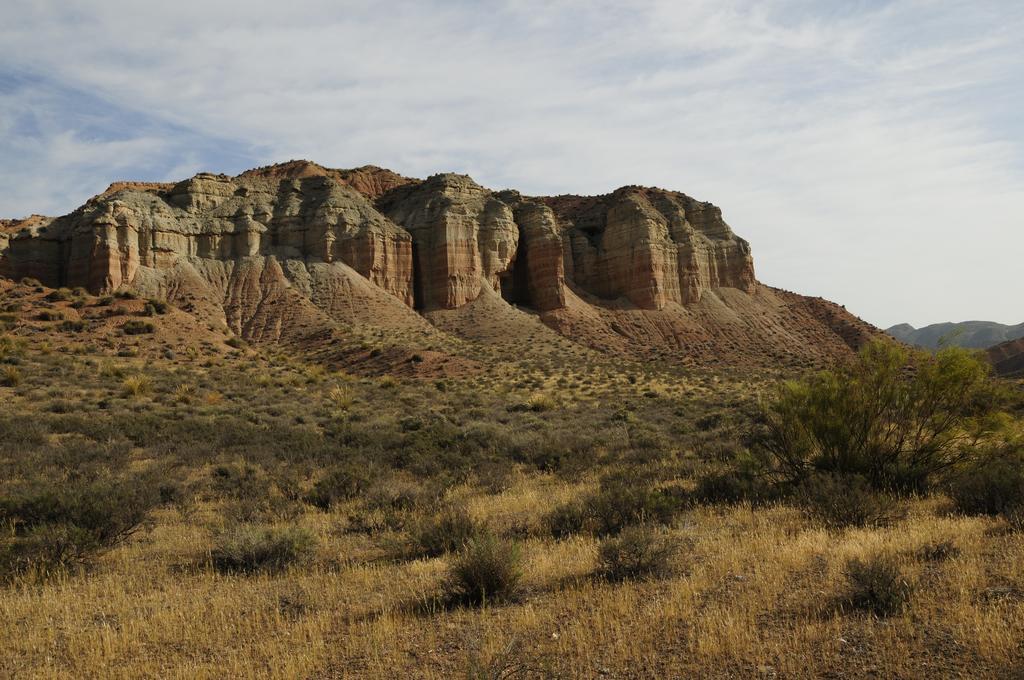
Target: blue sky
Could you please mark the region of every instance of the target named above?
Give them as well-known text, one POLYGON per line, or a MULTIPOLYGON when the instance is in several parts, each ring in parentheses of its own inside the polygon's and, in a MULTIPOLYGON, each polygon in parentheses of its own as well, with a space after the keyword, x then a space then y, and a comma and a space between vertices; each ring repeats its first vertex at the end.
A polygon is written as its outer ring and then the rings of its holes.
POLYGON ((204 170, 232 173, 271 162, 305 157, 336 168, 376 163, 416 177, 442 171, 466 172, 487 186, 537 193, 603 193, 623 184, 647 184, 677 189, 720 205, 733 228, 752 243, 759 278, 766 283, 831 299, 878 325, 981 318, 1016 324, 1024 320, 1021 277, 1024 222, 1024 3, 1013 1, 703 1, 341 2, 325 0, 149 3, 102 1, 5 0, 0 13, 0 216, 67 213, 116 179, 173 180, 204 170))

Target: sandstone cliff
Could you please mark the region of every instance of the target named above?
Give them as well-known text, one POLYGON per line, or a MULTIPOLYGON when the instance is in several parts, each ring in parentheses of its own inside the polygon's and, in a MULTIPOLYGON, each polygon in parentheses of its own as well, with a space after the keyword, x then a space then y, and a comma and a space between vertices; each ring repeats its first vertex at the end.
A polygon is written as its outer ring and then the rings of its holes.
POLYGON ((765 287, 756 281, 749 244, 731 231, 718 208, 674 191, 628 186, 604 196, 525 197, 514 191, 493 192, 463 175, 443 174, 417 181, 374 166, 338 171, 301 160, 248 171, 236 177, 203 173, 177 184, 117 183, 67 216, 0 222, 0 275, 15 279, 31 276, 50 286, 81 286, 97 292, 129 287, 166 298, 198 316, 218 319, 253 340, 288 340, 302 327, 308 335, 335 322, 432 333, 423 317, 449 332, 481 335, 464 321, 502 318, 506 328, 518 308, 574 342, 609 351, 648 356, 668 355, 726 362, 754 358, 766 362, 795 358, 798 362, 840 355, 878 332, 834 305, 765 287))

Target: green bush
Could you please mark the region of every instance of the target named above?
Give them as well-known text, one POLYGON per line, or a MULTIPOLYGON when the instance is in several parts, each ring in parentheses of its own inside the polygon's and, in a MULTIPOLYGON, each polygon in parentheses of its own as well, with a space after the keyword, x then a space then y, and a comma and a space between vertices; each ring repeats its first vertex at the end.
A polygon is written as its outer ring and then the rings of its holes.
POLYGON ((765 407, 753 442, 767 470, 788 483, 799 482, 815 470, 863 476, 875 488, 917 492, 926 490, 937 474, 948 471, 971 457, 978 446, 1000 437, 1008 418, 1002 409, 1007 402, 1006 388, 991 377, 990 365, 974 353, 958 348, 946 348, 934 354, 906 349, 890 342, 879 341, 866 345, 854 360, 834 370, 821 372, 801 381, 785 383, 765 407))
POLYGON ((513 598, 519 593, 522 574, 520 549, 515 543, 498 538, 488 532, 471 538, 456 555, 450 567, 446 585, 447 593, 452 601, 476 605, 505 601, 513 598))
POLYGON ((807 477, 795 491, 795 498, 808 516, 831 528, 875 526, 887 523, 891 516, 893 499, 886 497, 874 490, 864 477, 854 474, 816 473, 807 477))
POLYGON ((298 565, 309 561, 316 552, 317 542, 315 535, 307 529, 294 526, 265 526, 242 524, 227 529, 216 536, 211 554, 211 562, 217 570, 230 573, 235 572, 249 573, 259 571, 277 572, 283 570, 292 565, 298 565))
POLYGON ((414 553, 426 557, 435 557, 450 552, 455 552, 468 543, 481 529, 477 522, 470 516, 463 506, 450 506, 421 521, 415 526, 412 537, 414 553))
POLYGON ((876 556, 865 560, 854 559, 848 563, 846 573, 849 589, 847 601, 853 608, 870 612, 878 616, 888 616, 901 612, 908 603, 912 593, 912 587, 903 575, 897 563, 891 557, 876 556))
POLYGON ((678 548, 673 542, 650 527, 644 526, 628 527, 617 537, 605 539, 600 545, 597 572, 601 577, 611 581, 634 580, 649 577, 657 578, 668 575, 671 570, 671 560, 678 548))
POLYGON ((952 479, 949 490, 950 495, 959 511, 966 514, 981 514, 992 515, 1007 514, 1024 507, 1024 457, 1017 455, 999 455, 974 463, 952 479))

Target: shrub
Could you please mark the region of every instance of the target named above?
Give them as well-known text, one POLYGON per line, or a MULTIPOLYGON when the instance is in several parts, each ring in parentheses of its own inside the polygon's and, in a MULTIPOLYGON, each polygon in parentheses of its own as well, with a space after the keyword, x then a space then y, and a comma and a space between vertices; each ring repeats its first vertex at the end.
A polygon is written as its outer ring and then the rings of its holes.
POLYGON ((815 473, 805 479, 795 491, 796 499, 808 516, 822 522, 825 526, 833 528, 874 526, 884 524, 889 520, 891 512, 891 501, 874 490, 864 477, 855 474, 815 473))
POLYGON ((121 543, 141 527, 150 512, 160 501, 156 483, 151 477, 114 478, 49 480, 14 489, 0 499, 0 524, 10 527, 11 534, 6 541, 0 540, 0 570, 15 573, 34 569, 44 572, 86 563, 104 551, 121 543))
POLYGON ((233 348, 238 349, 244 348, 246 345, 245 341, 241 338, 237 336, 232 336, 224 342, 224 343, 233 348))
POLYGON ((344 386, 334 386, 327 394, 328 400, 337 408, 341 410, 348 410, 353 404, 355 400, 355 395, 352 389, 344 386))
POLYGON ((223 531, 216 537, 211 554, 211 562, 218 571, 231 572, 281 571, 292 565, 297 565, 309 561, 315 553, 317 542, 315 535, 307 529, 295 526, 283 526, 279 527, 242 524, 223 531))
POLYGON ((551 410, 557 407, 557 402, 550 394, 539 392, 532 395, 526 400, 525 405, 527 410, 535 412, 541 412, 551 410))
POLYGON ((155 332, 155 326, 151 323, 132 319, 134 320, 127 320, 121 327, 122 332, 127 335, 134 335, 149 334, 155 332))
POLYGON ((125 397, 138 396, 148 394, 152 387, 152 382, 146 375, 133 375, 125 378, 122 382, 122 391, 125 397))
POLYGON ((64 319, 64 314, 59 310, 44 310, 36 315, 37 320, 44 321, 59 321, 64 319))
POLYGON ((946 348, 934 354, 906 349, 889 342, 878 341, 864 346, 856 359, 832 371, 821 372, 802 381, 785 383, 764 409, 754 443, 770 471, 788 482, 799 482, 814 470, 863 475, 874 487, 902 491, 924 491, 935 475, 967 461, 979 444, 998 437, 1008 418, 1002 411, 1007 390, 992 378, 990 366, 975 354, 959 348, 946 348))
POLYGON ((46 297, 47 300, 52 301, 67 301, 72 299, 72 291, 66 288, 59 288, 50 292, 46 297))
POLYGON ((450 567, 446 585, 449 596, 453 601, 476 605, 509 600, 519 594, 522 575, 520 550, 515 543, 498 538, 489 533, 482 533, 470 539, 455 557, 450 567))
POLYGON ((64 320, 58 327, 59 331, 76 333, 84 331, 85 323, 83 320, 64 320))
POLYGON ((145 310, 149 316, 155 315, 157 314, 162 315, 166 313, 168 309, 168 304, 164 301, 150 298, 147 302, 145 310))
POLYGON ((545 523, 552 537, 560 539, 583 532, 587 526, 589 515, 586 507, 581 502, 571 502, 556 507, 545 517, 545 523))
POLYGON ((743 501, 760 502, 771 498, 776 495, 765 479, 749 469, 737 469, 711 473, 700 478, 694 491, 693 496, 695 500, 706 503, 737 503, 743 501))
POLYGON ((1018 455, 1002 455, 977 462, 961 472, 951 480, 949 492, 958 510, 966 514, 977 514, 996 515, 1008 513, 1018 508, 1024 508, 1024 459, 1018 455))
POLYGON ((17 368, 13 366, 5 366, 2 372, 0 372, 0 385, 7 387, 17 387, 21 382, 22 378, 21 374, 17 368))
POLYGON ((891 557, 876 556, 866 560, 854 559, 848 563, 846 573, 849 587, 848 602, 854 608, 870 612, 878 616, 887 616, 899 613, 908 603, 913 589, 904 577, 897 563, 891 557))
POLYGON ((478 524, 462 506, 449 506, 418 523, 413 532, 412 540, 415 553, 425 557, 436 557, 449 552, 455 552, 468 543, 480 530, 478 524))
POLYGON ((594 532, 599 535, 608 535, 618 533, 627 526, 649 522, 658 523, 669 523, 674 515, 677 505, 673 498, 655 488, 647 481, 618 477, 604 479, 600 490, 590 498, 587 504, 593 523, 594 532))
POLYGON ((678 548, 675 544, 652 528, 645 526, 636 526, 625 529, 618 537, 606 539, 600 544, 597 573, 602 577, 611 581, 634 580, 647 577, 662 577, 670 573, 671 560, 678 548))
POLYGON ((341 501, 350 499, 360 495, 368 489, 377 476, 373 468, 361 463, 351 463, 334 469, 316 483, 313 488, 306 496, 306 501, 315 506, 324 510, 328 510, 335 504, 341 501))

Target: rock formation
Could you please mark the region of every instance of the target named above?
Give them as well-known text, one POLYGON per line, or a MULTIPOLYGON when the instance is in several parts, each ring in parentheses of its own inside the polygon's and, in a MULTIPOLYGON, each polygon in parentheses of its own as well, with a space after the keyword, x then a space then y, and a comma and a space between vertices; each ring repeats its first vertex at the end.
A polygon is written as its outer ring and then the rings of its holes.
POLYGON ((307 307, 315 318, 387 327, 424 323, 422 314, 459 329, 453 316, 482 298, 491 312, 512 305, 535 314, 544 324, 577 342, 611 351, 719 358, 748 354, 771 360, 784 356, 816 357, 840 355, 877 331, 832 304, 765 287, 755 280, 749 244, 732 233, 718 208, 673 191, 631 186, 603 196, 525 197, 514 191, 492 192, 463 175, 443 174, 417 181, 374 166, 345 170, 329 169, 303 160, 248 171, 236 177, 203 173, 177 184, 117 183, 67 216, 0 222, 0 275, 15 279, 31 276, 50 286, 81 286, 97 292, 133 287, 222 320, 241 334, 257 340, 285 339, 293 310, 307 307))

